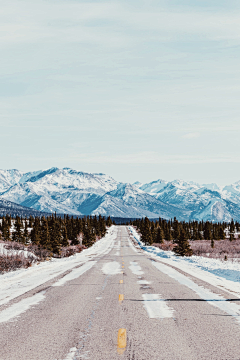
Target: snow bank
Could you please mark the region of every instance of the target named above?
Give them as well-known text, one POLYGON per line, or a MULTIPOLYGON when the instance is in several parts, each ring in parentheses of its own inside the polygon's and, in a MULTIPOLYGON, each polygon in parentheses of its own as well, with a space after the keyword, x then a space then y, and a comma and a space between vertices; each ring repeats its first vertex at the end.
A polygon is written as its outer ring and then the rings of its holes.
POLYGON ((17 255, 22 256, 26 258, 30 257, 35 258, 37 258, 35 254, 26 250, 21 250, 7 249, 5 248, 6 244, 4 243, 0 243, 0 257, 1 255, 8 256, 6 255, 11 256, 11 255, 15 256, 17 255))
POLYGON ((176 268, 180 269, 185 272, 210 284, 240 297, 240 263, 236 262, 223 261, 216 259, 207 258, 198 256, 186 257, 180 257, 176 256, 173 252, 169 251, 165 251, 155 247, 151 246, 145 246, 140 240, 140 236, 133 227, 129 227, 129 228, 138 244, 141 249, 149 253, 152 258, 161 258, 161 261, 176 268))
MULTIPOLYGON (((117 233, 116 227, 112 226, 107 232, 106 236, 89 248, 79 253, 67 258, 57 259, 53 259, 50 261, 46 261, 39 264, 35 264, 31 267, 27 269, 21 269, 17 271, 6 273, 0 275, 0 305, 6 304, 11 300, 37 287, 50 280, 51 280, 67 271, 71 270, 75 267, 88 262, 96 257, 107 253, 112 249, 117 233)), ((68 277, 75 275, 74 273, 68 277)))

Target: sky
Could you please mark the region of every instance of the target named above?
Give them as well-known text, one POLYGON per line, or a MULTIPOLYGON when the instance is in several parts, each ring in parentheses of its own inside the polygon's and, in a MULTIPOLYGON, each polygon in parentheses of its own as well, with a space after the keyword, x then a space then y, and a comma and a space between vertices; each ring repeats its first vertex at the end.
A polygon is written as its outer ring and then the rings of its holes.
POLYGON ((125 182, 149 182, 160 178, 167 180, 181 179, 204 183, 215 182, 222 186, 240 180, 240 1, 150 0, 93 1, 69 0, 2 0, 0 18, 0 141, 1 159, 0 168, 28 171, 57 167, 68 167, 82 171, 109 174, 117 180, 125 182))

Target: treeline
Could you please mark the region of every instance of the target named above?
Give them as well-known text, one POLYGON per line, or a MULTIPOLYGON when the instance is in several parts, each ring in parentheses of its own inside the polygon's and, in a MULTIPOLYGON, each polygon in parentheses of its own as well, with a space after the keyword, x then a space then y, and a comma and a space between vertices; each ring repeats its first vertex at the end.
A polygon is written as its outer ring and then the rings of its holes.
POLYGON ((214 240, 223 240, 227 237, 231 242, 236 238, 236 234, 240 229, 240 224, 232 220, 231 223, 221 222, 223 223, 214 223, 207 221, 192 221, 186 222, 184 221, 180 222, 175 218, 172 220, 159 219, 158 221, 150 221, 147 217, 144 219, 138 219, 131 222, 131 224, 137 227, 141 234, 141 241, 146 244, 150 245, 154 243, 164 243, 164 240, 171 241, 176 244, 174 251, 179 255, 190 255, 192 254, 188 240, 211 240, 211 246, 214 247, 214 240))
POLYGON ((100 216, 77 218, 70 217, 67 215, 63 217, 58 217, 56 214, 51 216, 34 217, 24 218, 17 216, 13 219, 10 215, 2 216, 0 223, 1 239, 5 241, 14 241, 26 245, 30 244, 46 250, 51 253, 58 255, 63 247, 78 245, 89 247, 95 242, 97 238, 101 238, 105 235, 107 227, 111 226, 112 222, 110 216, 106 219, 100 215, 100 216))

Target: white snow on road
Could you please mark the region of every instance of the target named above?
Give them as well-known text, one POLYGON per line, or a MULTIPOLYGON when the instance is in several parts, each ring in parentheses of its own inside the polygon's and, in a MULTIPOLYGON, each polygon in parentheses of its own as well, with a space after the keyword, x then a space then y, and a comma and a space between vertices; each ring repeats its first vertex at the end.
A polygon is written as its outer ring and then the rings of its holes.
POLYGON ((132 264, 129 267, 129 268, 132 272, 132 273, 136 275, 140 275, 144 274, 144 273, 141 268, 138 264, 138 263, 134 261, 129 263, 132 264))
POLYGON ((139 284, 144 285, 146 285, 150 284, 152 283, 146 280, 140 280, 136 282, 139 284))
POLYGON ((75 356, 75 354, 77 350, 77 349, 78 348, 74 347, 72 348, 71 348, 69 353, 65 359, 63 360, 73 360, 75 356))
POLYGON ((162 299, 160 294, 143 294, 142 296, 144 300, 144 306, 147 311, 149 318, 158 318, 162 319, 167 318, 172 318, 174 314, 174 310, 169 307, 164 299, 162 299))
POLYGON ((194 277, 206 282, 222 290, 223 289, 233 295, 240 297, 240 263, 227 261, 221 261, 221 260, 195 256, 189 257, 180 257, 176 256, 173 252, 169 251, 164 251, 158 248, 151 246, 145 246, 140 240, 140 236, 133 227, 129 227, 135 239, 138 243, 141 248, 146 252, 154 259, 159 260, 164 263, 175 267, 193 276, 194 277))
POLYGON ((153 265, 159 270, 172 278, 177 281, 181 284, 186 286, 196 293, 200 298, 206 301, 211 305, 215 307, 236 318, 240 323, 240 305, 228 301, 223 297, 210 291, 210 290, 198 285, 186 276, 180 273, 176 270, 169 266, 157 262, 153 262, 153 265))
POLYGON ((67 258, 58 259, 54 259, 40 263, 39 265, 35 264, 31 267, 27 269, 22 269, 0 275, 0 305, 6 304, 11 300, 23 294, 68 271, 79 265, 89 262, 93 259, 109 252, 113 248, 117 233, 117 228, 113 225, 107 232, 106 236, 89 248, 79 253, 67 258))
POLYGON ((116 275, 121 273, 121 268, 120 263, 116 262, 118 261, 114 261, 112 262, 108 262, 104 264, 102 268, 102 272, 106 275, 116 275))
POLYGON ((92 262, 88 262, 80 267, 73 270, 68 274, 66 275, 55 283, 54 282, 53 286, 61 286, 65 284, 65 283, 69 281, 77 278, 90 269, 96 264, 96 261, 90 261, 92 262))
POLYGON ((0 313, 0 323, 3 323, 13 319, 14 318, 18 317, 18 316, 26 311, 31 307, 38 304, 40 302, 45 298, 44 294, 45 292, 44 291, 38 293, 31 297, 22 300, 15 304, 14 304, 1 312, 0 313))

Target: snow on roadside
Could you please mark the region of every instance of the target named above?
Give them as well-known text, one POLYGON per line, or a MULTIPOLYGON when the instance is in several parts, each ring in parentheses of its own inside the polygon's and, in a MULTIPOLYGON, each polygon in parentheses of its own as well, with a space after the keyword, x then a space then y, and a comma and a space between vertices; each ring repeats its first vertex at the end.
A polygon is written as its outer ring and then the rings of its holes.
POLYGON ((65 284, 65 283, 69 281, 77 278, 93 267, 96 263, 96 261, 90 261, 92 262, 87 262, 79 268, 77 268, 73 269, 70 273, 66 275, 62 278, 57 281, 57 282, 52 285, 55 286, 61 286, 65 284))
POLYGON ((93 246, 79 253, 67 258, 58 259, 54 259, 40 263, 39 265, 35 264, 33 266, 26 269, 22 269, 0 275, 0 305, 6 304, 11 300, 37 287, 50 280, 51 280, 67 271, 68 271, 79 265, 84 264, 96 257, 108 253, 112 248, 117 234, 117 230, 115 226, 112 226, 107 232, 104 238, 95 243, 93 246))
POLYGON ((210 290, 198 285, 193 281, 186 276, 180 273, 176 270, 172 268, 161 263, 156 262, 152 264, 159 270, 172 278, 177 281, 181 284, 186 286, 197 294, 199 297, 207 302, 211 305, 236 318, 237 321, 240 322, 239 316, 240 310, 240 305, 233 302, 227 301, 224 297, 212 292, 210 290))
POLYGON ((31 307, 38 304, 40 302, 45 298, 44 294, 45 292, 44 291, 36 294, 31 297, 26 298, 11 306, 7 308, 0 313, 1 314, 0 319, 0 323, 3 323, 13 319, 17 317, 28 310, 31 307))
POLYGON ((173 266, 179 269, 220 289, 222 289, 240 297, 240 263, 236 262, 223 261, 216 259, 212 259, 198 256, 186 257, 180 257, 176 256, 173 252, 169 251, 165 251, 155 247, 151 246, 146 246, 140 241, 140 236, 137 232, 133 227, 128 227, 132 233, 140 248, 148 253, 153 258, 159 259, 166 264, 173 266))
POLYGON ((2 243, 0 243, 0 256, 2 255, 7 256, 7 255, 11 256, 12 255, 17 256, 15 255, 24 256, 26 258, 30 257, 35 258, 37 258, 35 254, 26 250, 22 250, 6 249, 5 246, 4 242, 2 243))

